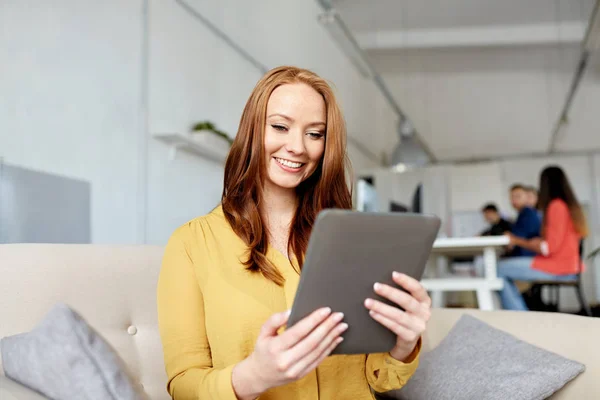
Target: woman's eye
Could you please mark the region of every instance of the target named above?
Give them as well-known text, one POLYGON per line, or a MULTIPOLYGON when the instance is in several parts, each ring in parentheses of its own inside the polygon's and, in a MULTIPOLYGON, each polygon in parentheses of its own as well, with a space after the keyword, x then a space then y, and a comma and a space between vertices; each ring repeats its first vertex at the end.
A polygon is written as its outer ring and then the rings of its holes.
POLYGON ((323 133, 317 132, 308 132, 308 134, 311 138, 316 139, 320 139, 324 137, 325 135, 323 133))
POLYGON ((273 126, 271 127, 278 131, 283 132, 287 131, 287 128, 285 126, 281 125, 278 125, 274 124, 270 126, 273 126))

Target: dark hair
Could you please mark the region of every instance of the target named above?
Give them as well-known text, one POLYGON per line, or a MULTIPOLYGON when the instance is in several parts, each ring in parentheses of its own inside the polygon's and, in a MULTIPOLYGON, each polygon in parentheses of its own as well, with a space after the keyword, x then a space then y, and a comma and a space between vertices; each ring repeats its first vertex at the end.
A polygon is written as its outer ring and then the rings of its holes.
MULTIPOLYGON (((538 202, 538 209, 546 211, 550 203, 555 199, 559 199, 565 202, 569 209, 570 215, 576 230, 582 237, 588 236, 588 227, 581 207, 563 170, 557 166, 548 166, 542 172, 540 176, 540 190, 538 202)), ((542 223, 542 231, 544 230, 546 222, 545 217, 542 223)))
POLYGON ((518 183, 514 184, 513 184, 510 189, 511 192, 517 190, 527 190, 525 185, 518 183))
POLYGON ((498 210, 497 206, 493 203, 488 203, 482 208, 482 212, 492 211, 497 213, 498 211, 498 210))

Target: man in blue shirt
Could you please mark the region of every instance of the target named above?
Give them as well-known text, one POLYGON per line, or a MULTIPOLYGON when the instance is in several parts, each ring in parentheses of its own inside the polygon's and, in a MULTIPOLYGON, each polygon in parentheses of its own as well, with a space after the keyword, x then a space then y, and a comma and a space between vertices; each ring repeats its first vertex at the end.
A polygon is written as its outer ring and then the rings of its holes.
MULTIPOLYGON (((511 187, 510 195, 511 197, 511 203, 514 209, 518 211, 518 217, 511 229, 511 233, 518 237, 526 239, 531 239, 540 236, 541 220, 537 210, 530 206, 529 197, 526 187, 520 184, 516 184, 511 187)), ((512 257, 535 256, 534 252, 516 246, 506 255, 512 257)))

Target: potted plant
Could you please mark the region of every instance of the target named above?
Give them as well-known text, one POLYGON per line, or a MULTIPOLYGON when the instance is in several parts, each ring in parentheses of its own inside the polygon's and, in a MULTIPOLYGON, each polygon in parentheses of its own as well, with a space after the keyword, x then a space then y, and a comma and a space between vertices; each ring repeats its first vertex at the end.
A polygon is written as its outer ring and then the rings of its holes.
POLYGON ((217 137, 221 140, 227 142, 230 146, 234 141, 224 132, 216 128, 215 124, 209 121, 202 121, 197 123, 192 126, 191 131, 192 135, 202 141, 207 141, 206 136, 210 135, 214 137, 217 137))

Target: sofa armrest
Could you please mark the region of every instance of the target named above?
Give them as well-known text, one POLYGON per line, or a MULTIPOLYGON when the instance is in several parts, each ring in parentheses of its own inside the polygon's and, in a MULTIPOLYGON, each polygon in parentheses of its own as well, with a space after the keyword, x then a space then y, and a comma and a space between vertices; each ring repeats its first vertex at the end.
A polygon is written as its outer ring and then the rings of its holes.
POLYGON ((48 399, 34 391, 10 379, 3 375, 0 375, 0 399, 5 400, 46 400, 48 399))

